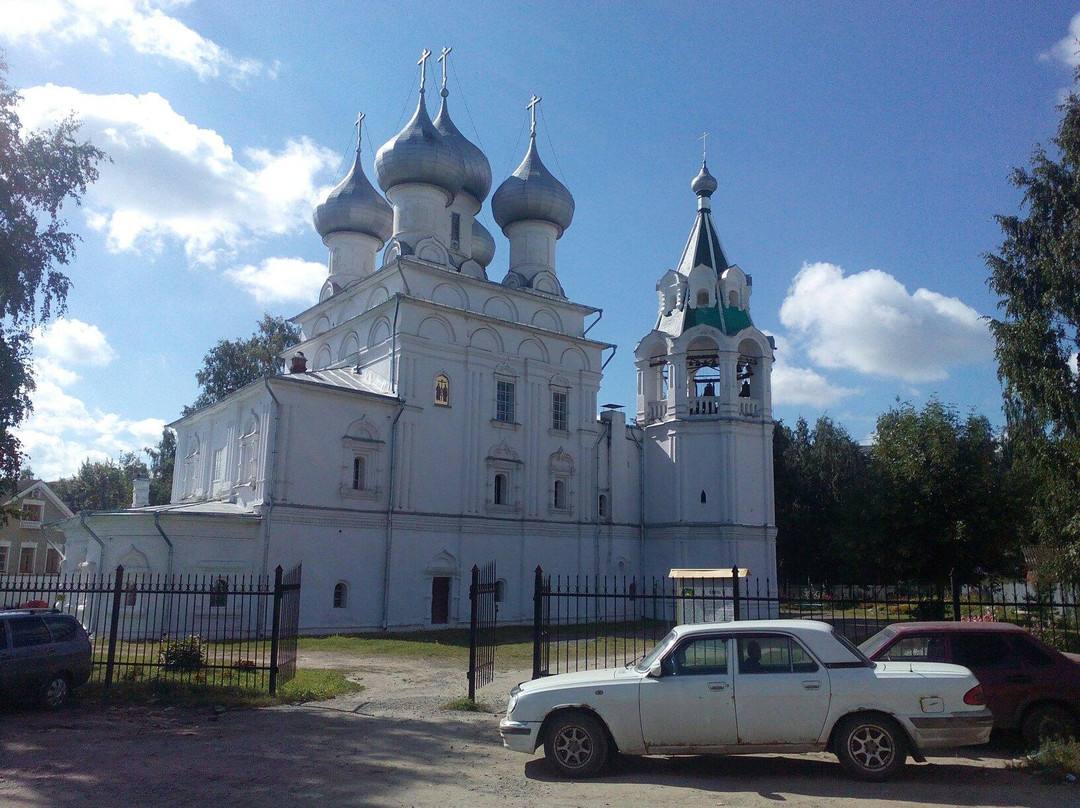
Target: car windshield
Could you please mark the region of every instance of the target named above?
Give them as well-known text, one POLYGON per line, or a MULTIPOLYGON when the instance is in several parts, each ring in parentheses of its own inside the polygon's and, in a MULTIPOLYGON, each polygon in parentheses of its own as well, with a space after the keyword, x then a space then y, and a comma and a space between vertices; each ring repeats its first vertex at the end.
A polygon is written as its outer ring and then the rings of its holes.
POLYGON ((675 637, 675 632, 674 630, 657 643, 657 645, 634 666, 636 671, 640 673, 646 673, 654 662, 666 651, 675 637))
POLYGON ((858 646, 858 650, 867 657, 871 657, 894 637, 896 633, 893 629, 885 628, 866 640, 858 646))

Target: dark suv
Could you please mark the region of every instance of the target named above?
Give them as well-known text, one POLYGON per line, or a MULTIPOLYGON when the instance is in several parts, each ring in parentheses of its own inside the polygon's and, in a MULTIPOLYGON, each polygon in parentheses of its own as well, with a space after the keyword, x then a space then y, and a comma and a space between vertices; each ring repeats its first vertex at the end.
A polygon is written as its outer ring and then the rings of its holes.
POLYGON ((56 709, 64 703, 72 689, 86 682, 90 677, 92 652, 90 640, 82 625, 75 617, 52 610, 36 609, 0 610, 0 701, 39 700, 47 709, 56 709))

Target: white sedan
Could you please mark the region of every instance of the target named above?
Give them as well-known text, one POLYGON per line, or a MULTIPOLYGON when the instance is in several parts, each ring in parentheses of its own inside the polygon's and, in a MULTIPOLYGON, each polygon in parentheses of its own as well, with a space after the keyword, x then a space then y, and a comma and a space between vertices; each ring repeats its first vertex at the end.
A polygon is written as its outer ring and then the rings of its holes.
POLYGON ((994 721, 977 680, 967 668, 949 664, 871 662, 826 623, 807 620, 772 620, 677 626, 641 661, 622 668, 563 674, 522 683, 512 690, 505 719, 499 725, 505 747, 531 755, 541 745, 555 770, 568 778, 595 775, 612 754, 726 754, 833 751, 848 774, 864 780, 882 781, 899 770, 908 755, 921 761, 926 750, 986 743, 994 721))

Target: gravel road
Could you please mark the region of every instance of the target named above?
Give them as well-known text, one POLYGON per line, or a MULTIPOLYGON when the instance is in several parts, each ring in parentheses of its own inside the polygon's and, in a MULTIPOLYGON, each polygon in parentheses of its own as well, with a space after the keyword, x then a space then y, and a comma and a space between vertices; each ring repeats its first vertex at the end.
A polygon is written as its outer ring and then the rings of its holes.
MULTIPOLYGON (((1042 807, 1080 806, 1080 787, 1043 783, 1027 773, 1006 768, 1011 754, 996 747, 977 748, 905 768, 899 779, 883 785, 859 783, 844 775, 832 755, 620 759, 602 778, 575 783, 556 779, 539 754, 531 758, 502 749, 497 732, 498 715, 445 712, 440 705, 466 694, 464 675, 429 663, 386 658, 357 659, 321 654, 300 659, 308 667, 347 667, 366 690, 327 702, 216 714, 211 710, 99 706, 78 700, 54 715, 20 707, 0 711, 0 805, 5 808, 155 806, 422 806, 430 808, 509 806, 773 806, 779 803, 827 808, 935 806, 1042 807)), ((520 671, 503 671, 478 695, 500 713, 510 687, 528 675, 520 671)))

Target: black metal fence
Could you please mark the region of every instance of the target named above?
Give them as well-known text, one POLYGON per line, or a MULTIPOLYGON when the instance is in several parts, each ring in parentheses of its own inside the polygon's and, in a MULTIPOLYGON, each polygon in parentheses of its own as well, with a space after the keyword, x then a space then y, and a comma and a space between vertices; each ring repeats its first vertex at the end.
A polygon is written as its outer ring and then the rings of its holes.
POLYGON ((468 678, 469 688, 469 701, 475 701, 475 690, 492 682, 494 674, 494 660, 496 644, 497 596, 498 585, 495 570, 495 562, 491 561, 482 568, 473 565, 470 592, 470 649, 468 678))
POLYGON ((116 681, 167 681, 268 690, 272 694, 295 674, 300 566, 285 575, 279 566, 274 577, 252 576, 128 574, 119 565, 113 574, 56 576, 0 575, 0 607, 15 608, 27 606, 50 607, 77 617, 89 632, 93 648, 93 679, 110 686, 116 681))
POLYGON ((777 585, 765 579, 747 579, 736 569, 724 578, 646 578, 545 575, 539 566, 534 575, 533 678, 564 672, 618 666, 641 657, 676 624, 748 619, 806 618, 826 621, 857 644, 890 623, 928 620, 1001 621, 1019 624, 1054 647, 1067 651, 1080 652, 1080 590, 1074 586, 1039 586, 1017 583, 976 586, 927 586, 923 585, 843 586, 777 585))

